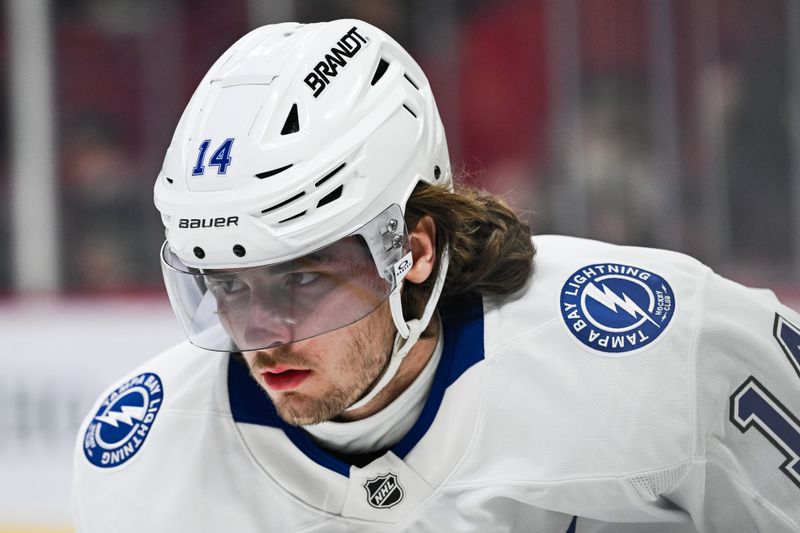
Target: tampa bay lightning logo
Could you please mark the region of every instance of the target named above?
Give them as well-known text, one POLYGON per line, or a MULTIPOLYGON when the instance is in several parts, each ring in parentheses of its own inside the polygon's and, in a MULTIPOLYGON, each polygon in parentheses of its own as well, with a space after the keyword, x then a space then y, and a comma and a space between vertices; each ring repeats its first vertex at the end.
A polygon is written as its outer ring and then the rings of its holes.
POLYGON ((113 391, 103 402, 85 432, 83 442, 84 453, 89 462, 99 467, 108 468, 122 465, 134 456, 142 446, 151 429, 157 414, 162 404, 163 392, 161 381, 157 374, 145 373, 132 378, 113 391))
POLYGON ((570 332, 582 343, 592 349, 608 355, 619 355, 642 348, 650 344, 663 334, 673 317, 675 308, 675 297, 672 289, 665 279, 654 273, 641 268, 622 264, 604 263, 586 266, 572 274, 562 288, 560 296, 560 308, 562 316, 570 332))

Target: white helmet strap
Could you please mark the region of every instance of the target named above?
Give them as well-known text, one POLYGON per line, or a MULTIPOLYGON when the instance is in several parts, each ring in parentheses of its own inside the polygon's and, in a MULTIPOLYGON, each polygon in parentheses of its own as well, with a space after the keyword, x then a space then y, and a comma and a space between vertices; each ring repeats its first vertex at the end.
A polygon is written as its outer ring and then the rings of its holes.
POLYGON ((449 265, 449 254, 447 245, 445 245, 442 252, 436 279, 421 318, 404 321, 400 292, 403 283, 398 285, 389 298, 392 315, 397 331, 393 347, 393 351, 387 366, 380 378, 369 393, 349 407, 348 411, 362 407, 371 401, 396 375, 404 358, 416 343, 422 333, 427 327, 434 313, 444 285, 449 265))

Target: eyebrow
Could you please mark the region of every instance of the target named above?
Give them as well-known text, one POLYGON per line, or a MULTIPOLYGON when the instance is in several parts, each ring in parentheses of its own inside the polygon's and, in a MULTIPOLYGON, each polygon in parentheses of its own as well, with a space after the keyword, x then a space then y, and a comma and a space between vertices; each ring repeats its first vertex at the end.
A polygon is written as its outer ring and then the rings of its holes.
POLYGON ((269 268, 271 272, 280 274, 297 270, 330 262, 332 258, 331 254, 324 255, 317 253, 313 253, 290 261, 282 264, 270 266, 269 268))
POLYGON ((316 252, 283 263, 275 265, 265 265, 242 269, 207 269, 202 271, 202 274, 208 276, 217 276, 234 275, 246 272, 252 270, 268 268, 272 273, 281 274, 304 268, 311 266, 315 266, 329 262, 333 259, 333 254, 323 254, 316 252))

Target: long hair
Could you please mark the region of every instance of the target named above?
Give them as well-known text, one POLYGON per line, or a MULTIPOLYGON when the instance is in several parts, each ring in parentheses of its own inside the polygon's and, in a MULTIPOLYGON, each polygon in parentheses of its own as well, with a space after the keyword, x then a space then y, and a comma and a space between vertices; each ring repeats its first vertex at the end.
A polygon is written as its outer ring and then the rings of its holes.
POLYGON ((406 204, 405 220, 408 228, 413 228, 422 216, 430 215, 435 222, 437 259, 433 274, 422 284, 405 283, 402 300, 406 320, 420 317, 432 288, 444 244, 449 244, 449 268, 440 301, 445 301, 459 295, 472 292, 487 296, 500 296, 514 293, 525 285, 532 272, 535 249, 531 241, 531 230, 500 197, 457 183, 455 190, 419 182, 406 204))

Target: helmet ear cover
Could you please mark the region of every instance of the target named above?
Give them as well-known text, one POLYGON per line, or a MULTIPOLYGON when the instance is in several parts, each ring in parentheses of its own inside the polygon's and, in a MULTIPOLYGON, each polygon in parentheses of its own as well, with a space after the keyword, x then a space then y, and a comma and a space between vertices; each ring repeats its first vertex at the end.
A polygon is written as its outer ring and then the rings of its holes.
POLYGON ((399 294, 401 284, 412 263, 407 233, 399 205, 392 205, 377 217, 350 235, 328 246, 299 258, 275 264, 239 269, 200 269, 186 266, 170 249, 167 241, 162 248, 162 268, 168 292, 181 325, 190 341, 199 347, 214 351, 247 351, 269 348, 309 338, 350 325, 369 314, 393 294, 399 294))

